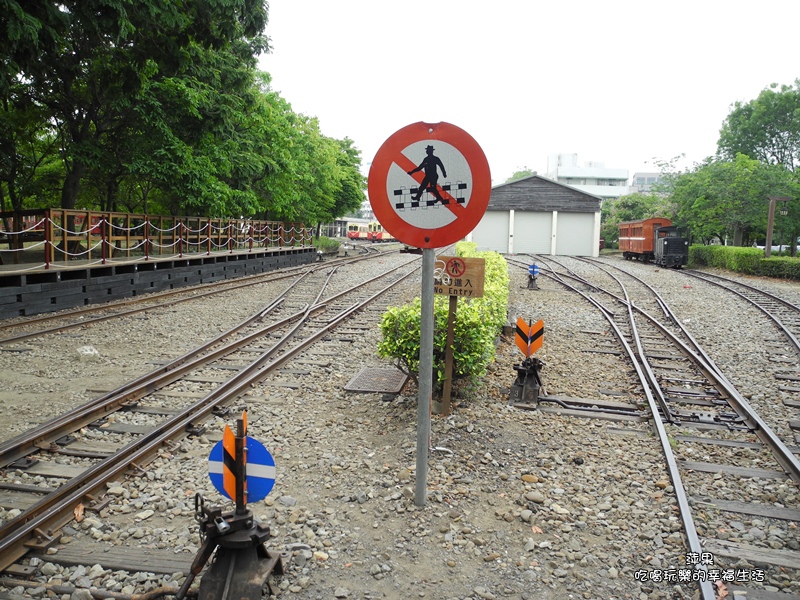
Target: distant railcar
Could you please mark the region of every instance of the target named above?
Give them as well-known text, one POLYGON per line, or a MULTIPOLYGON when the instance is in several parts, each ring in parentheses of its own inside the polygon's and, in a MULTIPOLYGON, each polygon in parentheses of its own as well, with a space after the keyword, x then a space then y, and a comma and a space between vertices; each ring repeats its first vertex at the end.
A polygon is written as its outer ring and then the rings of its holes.
POLYGON ((371 222, 368 226, 368 239, 373 242, 392 241, 395 239, 393 235, 385 230, 379 222, 371 222))
POLYGON ((657 235, 653 262, 660 266, 670 268, 679 268, 688 262, 689 247, 688 240, 681 236, 680 230, 675 226, 667 226, 656 229, 656 235, 657 235))
POLYGON ((645 262, 654 262, 661 266, 678 268, 688 262, 688 241, 680 236, 678 228, 672 225, 671 220, 664 218, 651 218, 642 220, 624 222, 619 224, 619 247, 626 260, 636 259, 645 262))
POLYGON ((348 228, 347 235, 348 239, 356 239, 365 240, 369 239, 369 235, 368 226, 365 224, 349 223, 348 228))

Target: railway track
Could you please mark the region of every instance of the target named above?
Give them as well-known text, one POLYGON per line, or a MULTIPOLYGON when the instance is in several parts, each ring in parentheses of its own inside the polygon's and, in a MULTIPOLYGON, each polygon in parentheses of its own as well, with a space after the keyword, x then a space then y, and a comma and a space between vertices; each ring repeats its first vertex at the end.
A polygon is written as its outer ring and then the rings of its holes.
MULTIPOLYGON (((235 406, 234 415, 246 401, 251 433, 272 451, 279 469, 275 492, 252 510, 273 527, 270 547, 293 554, 288 574, 277 581, 284 593, 303 600, 332 597, 339 587, 366 596, 474 597, 478 587, 500 597, 696 598, 696 581, 641 581, 642 570, 673 578, 685 562, 684 535, 659 445, 651 434, 644 401, 608 325, 589 302, 543 276, 541 292, 524 291, 524 272, 511 269, 514 313, 545 319, 544 380, 554 397, 587 399, 583 407, 568 408, 544 402, 537 411, 514 411, 507 407, 512 362, 520 356, 511 339, 498 346, 498 362, 476 389, 461 392, 455 414, 446 420, 434 419, 432 437, 440 451, 431 453, 430 509, 418 512, 405 492, 413 479, 415 394, 409 391, 393 395, 348 392, 345 385, 362 367, 383 365, 375 356, 377 307, 335 329, 324 342, 247 391, 235 406), (625 415, 608 412, 599 398, 626 405, 625 415)), ((127 595, 181 582, 173 574, 185 569, 197 549, 190 500, 196 490, 212 500, 217 496, 207 479, 207 455, 229 417, 213 417, 204 434, 162 449, 155 460, 108 485, 109 508, 66 526, 55 555, 37 551, 21 562, 37 570, 24 585, 70 595, 69 586, 127 595), (161 570, 145 569, 144 555, 160 561, 161 570)), ((91 382, 92 372, 115 375, 115 358, 128 355, 103 343, 106 335, 145 348, 136 330, 182 342, 208 336, 215 319, 201 303, 194 309, 205 323, 195 327, 188 307, 161 310, 146 318, 120 319, 112 331, 103 326, 47 338, 48 352, 34 340, 29 354, 3 353, 3 367, 23 373, 27 355, 34 370, 49 360, 64 369, 64 383, 77 376, 91 382), (102 357, 75 370, 59 361, 79 344, 96 344, 102 357)), ((690 488, 689 501, 701 541, 711 538, 738 543, 730 552, 738 552, 752 529, 762 529, 767 537, 750 543, 763 548, 781 538, 783 551, 797 537, 786 521, 730 513, 703 503, 712 497, 744 502, 726 474, 694 473, 702 488, 690 488)), ((768 567, 746 554, 735 560, 719 554, 711 568, 735 565, 749 573, 765 572, 767 580, 749 587, 747 597, 788 600, 800 591, 793 570, 768 567)), ((699 326, 697 305, 709 286, 699 282, 689 291, 681 278, 666 299, 699 326)), ((787 507, 798 506, 794 485, 786 479, 753 479, 750 484, 787 507)), ((574 286, 600 299, 600 287, 618 290, 611 277, 583 273, 596 267, 565 261, 585 282, 574 286)), ((231 327, 234 304, 245 304, 241 295, 224 302, 225 329, 231 327)), ((252 313, 274 300, 271 290, 249 288, 264 299, 246 312, 252 313)), ((0 583, 13 594, 23 594, 20 577, 0 583)), ((744 462, 750 450, 730 446, 730 451, 744 462)), ((199 382, 188 382, 176 395, 190 394, 199 382)), ((166 363, 177 355, 157 351, 155 359, 166 363)), ((621 304, 603 301, 617 313, 628 310, 621 304)), ((38 478, 19 475, 21 483, 38 484, 38 478)), ((696 435, 698 430, 677 428, 678 435, 696 435)), ((755 333, 759 321, 746 309, 755 333)), ((736 585, 726 582, 729 599, 736 585)), ((6 423, 18 421, 6 411, 6 423)))
POLYGON ((254 286, 281 281, 305 272, 329 268, 333 266, 357 263, 361 261, 374 259, 387 250, 366 246, 358 250, 360 255, 339 258, 302 267, 297 267, 269 273, 247 276, 233 280, 228 280, 149 294, 135 298, 78 308, 74 308, 59 312, 7 320, 0 322, 0 348, 49 334, 62 332, 124 317, 128 317, 171 306, 177 303, 207 300, 215 296, 254 286))
POLYGON ((688 270, 684 270, 686 275, 726 290, 754 306, 773 322, 781 334, 790 344, 800 358, 800 306, 794 303, 769 292, 751 285, 712 273, 688 270))
MULTIPOLYGON (((774 542, 772 548, 733 543, 717 538, 707 516, 711 513, 714 523, 725 522, 735 528, 746 515, 763 521, 767 531, 784 531, 775 522, 794 524, 800 517, 800 511, 783 505, 775 498, 774 485, 790 487, 796 492, 800 476, 800 450, 789 433, 782 439, 749 404, 692 336, 656 290, 634 274, 597 261, 581 261, 585 268, 567 268, 557 259, 538 260, 550 266, 545 275, 581 294, 602 312, 635 369, 639 384, 637 395, 644 395, 665 457, 682 519, 687 548, 686 581, 696 581, 704 600, 716 599, 716 582, 735 581, 726 575, 739 558, 755 562, 760 568, 749 571, 741 569, 740 578, 763 581, 769 571, 800 573, 800 553, 789 544, 774 542), (745 503, 714 495, 714 486, 706 480, 725 479, 726 489, 735 491, 735 496, 749 498, 745 503), (702 514, 701 525, 695 525, 697 512, 702 514)), ((642 577, 653 576, 644 570, 642 577)))
POLYGON ((0 568, 8 568, 31 548, 42 550, 58 542, 58 529, 73 519, 77 511, 101 511, 105 504, 106 483, 133 469, 141 469, 166 449, 173 452, 185 437, 202 435, 206 420, 224 416, 231 405, 247 394, 253 385, 274 380, 279 369, 321 343, 335 329, 347 323, 377 299, 389 293, 418 269, 418 258, 410 255, 402 264, 368 280, 353 282, 352 278, 339 276, 331 263, 299 274, 271 303, 242 322, 182 356, 62 416, 42 424, 0 444, 0 488, 18 495, 23 511, 0 527, 0 568))

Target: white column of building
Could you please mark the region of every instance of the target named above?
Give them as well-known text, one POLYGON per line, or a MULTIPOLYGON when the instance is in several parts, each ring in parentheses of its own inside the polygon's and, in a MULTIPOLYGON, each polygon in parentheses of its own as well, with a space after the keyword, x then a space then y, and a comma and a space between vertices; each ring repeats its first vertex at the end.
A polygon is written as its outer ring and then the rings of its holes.
POLYGON ((556 256, 557 240, 558 212, 559 211, 553 211, 552 216, 551 244, 550 255, 556 256))
POLYGON ((515 211, 513 209, 509 211, 508 241, 508 245, 507 253, 513 255, 514 253, 514 215, 515 211))
POLYGON ((601 212, 599 211, 595 213, 594 222, 593 248, 592 253, 593 258, 599 257, 600 230, 601 224, 601 212))

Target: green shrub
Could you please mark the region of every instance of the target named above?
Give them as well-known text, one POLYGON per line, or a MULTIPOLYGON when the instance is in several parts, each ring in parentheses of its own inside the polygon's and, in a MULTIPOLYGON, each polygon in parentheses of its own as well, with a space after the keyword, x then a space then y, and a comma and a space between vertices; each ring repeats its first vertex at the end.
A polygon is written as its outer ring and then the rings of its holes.
POLYGON ((340 245, 341 245, 339 241, 323 236, 321 236, 314 241, 314 247, 321 251, 325 253, 338 251, 340 245))
MULTIPOLYGON (((494 252, 476 252, 476 244, 460 243, 456 245, 456 256, 484 258, 486 262, 484 297, 459 300, 454 329, 453 358, 453 377, 475 379, 481 377, 494 358, 496 339, 506 322, 507 316, 509 278, 505 258, 494 252)), ((419 373, 421 299, 417 298, 412 303, 397 307, 390 307, 382 318, 381 329, 383 338, 378 347, 379 356, 398 360, 401 366, 416 378, 419 373)), ((438 394, 445 379, 445 354, 449 300, 448 296, 438 295, 434 299, 434 349, 433 364, 435 388, 438 394)))
POLYGON ((796 258, 779 256, 780 257, 761 258, 759 264, 760 274, 764 276, 787 279, 800 280, 800 258, 796 258))
POLYGON ((690 246, 689 266, 706 266, 724 269, 745 274, 800 280, 800 258, 784 257, 775 257, 765 258, 763 249, 748 247, 720 246, 698 246, 690 246))

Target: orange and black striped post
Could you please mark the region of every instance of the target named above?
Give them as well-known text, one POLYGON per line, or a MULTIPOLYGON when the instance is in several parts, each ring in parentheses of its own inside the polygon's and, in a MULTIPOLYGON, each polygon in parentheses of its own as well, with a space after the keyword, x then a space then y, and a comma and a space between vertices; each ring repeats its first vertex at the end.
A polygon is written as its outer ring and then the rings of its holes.
POLYGON ((237 435, 234 435, 230 427, 226 424, 223 435, 223 486, 229 497, 235 500, 236 506, 236 514, 240 515, 246 513, 246 441, 247 419, 246 412, 243 412, 242 418, 237 420, 237 435))

